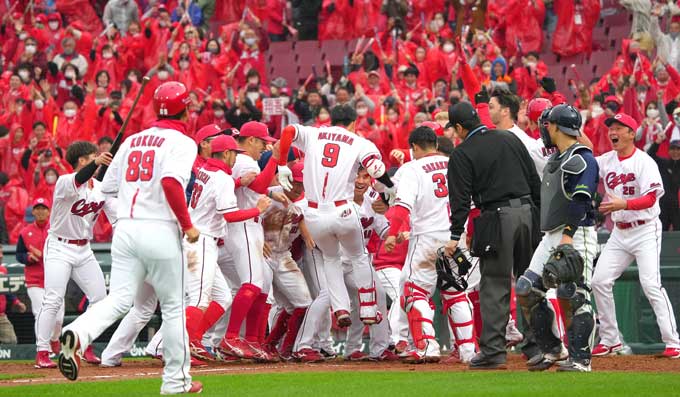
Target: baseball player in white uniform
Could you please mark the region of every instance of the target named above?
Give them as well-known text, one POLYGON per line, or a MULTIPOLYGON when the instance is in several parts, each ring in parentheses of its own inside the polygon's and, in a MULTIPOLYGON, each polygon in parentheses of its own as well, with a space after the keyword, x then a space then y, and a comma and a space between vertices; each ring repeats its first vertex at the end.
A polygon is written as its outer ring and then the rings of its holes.
POLYGON ((290 359, 298 332, 312 299, 303 274, 296 261, 302 259, 302 247, 295 244, 297 239, 302 239, 302 244, 308 244, 309 249, 313 248, 313 242, 307 231, 304 219, 304 211, 307 205, 303 187, 303 162, 297 162, 290 167, 293 174, 293 189, 284 193, 291 202, 288 206, 275 201, 264 215, 263 225, 265 233, 265 240, 271 248, 272 253, 267 262, 271 268, 273 277, 272 293, 277 305, 282 307, 282 312, 277 316, 277 320, 266 341, 266 348, 271 352, 276 352, 284 359, 290 359))
MULTIPOLYGON (((90 247, 93 228, 100 211, 104 209, 113 224, 116 220, 115 199, 105 199, 99 182, 92 177, 100 164, 110 164, 112 156, 107 152, 97 156, 97 147, 89 142, 80 141, 70 144, 67 150, 66 158, 76 172, 60 176, 55 186, 48 236, 45 242, 44 257, 45 291, 41 308, 36 320, 38 352, 50 350, 50 339, 53 332, 59 311, 62 306, 68 281, 71 277, 85 294, 92 305, 102 300, 106 295, 106 289, 103 273, 90 247)), ((99 364, 100 360, 94 354, 90 346, 84 353, 84 358, 88 363, 99 364)))
POLYGON ((368 325, 380 322, 383 315, 378 312, 376 303, 375 282, 367 253, 357 206, 352 200, 355 180, 359 165, 363 165, 369 174, 389 187, 393 186, 377 149, 373 143, 353 133, 356 112, 349 105, 338 105, 331 110, 332 126, 317 128, 294 125, 284 128, 280 144, 278 175, 280 184, 287 190, 291 189, 291 171, 284 162, 291 143, 305 153, 304 162, 304 186, 309 208, 305 214, 310 233, 323 254, 324 267, 332 309, 339 325, 347 327, 350 323, 350 301, 343 280, 341 249, 352 263, 359 293, 361 321, 368 325))
POLYGON ((164 368, 161 394, 196 393, 203 391, 200 382, 192 382, 189 372, 190 366, 188 339, 185 326, 184 281, 186 270, 182 250, 182 230, 190 242, 198 241, 199 231, 192 225, 186 205, 185 190, 197 151, 196 143, 185 135, 186 106, 189 101, 188 91, 183 84, 176 82, 165 82, 156 89, 153 100, 154 108, 159 117, 152 127, 131 136, 123 142, 104 178, 101 191, 105 194, 118 197, 118 220, 112 244, 112 268, 109 295, 64 329, 58 365, 62 374, 70 380, 77 379, 80 362, 80 351, 88 346, 108 327, 130 309, 138 290, 146 279, 159 297, 164 325, 164 368))
MULTIPOLYGON (((271 270, 264 260, 264 235, 261 216, 257 215, 241 222, 228 222, 228 245, 232 251, 232 263, 240 282, 240 288, 233 301, 226 333, 221 348, 228 354, 244 358, 256 358, 266 361, 273 359, 262 346, 268 313, 266 300, 271 286, 271 270), (241 326, 246 321, 245 340, 239 337, 241 326)), ((269 135, 267 127, 264 123, 253 121, 243 124, 237 138, 239 146, 244 152, 237 155, 233 170, 233 178, 239 178, 253 172, 259 174, 249 186, 236 189, 238 208, 255 208, 263 194, 267 194, 275 173, 278 153, 274 154, 265 168, 260 172, 258 161, 267 144, 276 141, 269 135)))
POLYGON ((437 250, 447 242, 450 224, 446 216, 450 211, 449 206, 447 180, 448 158, 437 153, 437 137, 430 127, 419 127, 410 134, 409 141, 415 160, 405 164, 397 171, 396 211, 391 223, 385 245, 386 252, 391 252, 397 242, 398 232, 403 222, 410 215, 411 228, 407 258, 402 271, 402 280, 403 290, 401 298, 401 306, 406 311, 414 349, 409 351, 405 361, 410 362, 438 362, 440 358, 440 346, 436 340, 433 326, 434 310, 430 303, 431 298, 435 290, 438 276, 435 267, 437 250))
POLYGON ((593 349, 592 356, 604 356, 616 353, 622 349, 619 333, 612 290, 615 281, 634 259, 637 264, 641 286, 655 313, 662 339, 666 346, 663 356, 671 358, 680 358, 680 343, 673 308, 666 292, 661 283, 660 267, 661 229, 659 199, 664 193, 663 183, 656 163, 648 154, 635 148, 634 139, 638 126, 633 118, 625 114, 619 114, 604 121, 609 128, 609 136, 613 150, 597 158, 607 197, 599 209, 604 213, 610 213, 615 226, 597 262, 592 281, 592 286, 598 312, 600 343, 593 349))

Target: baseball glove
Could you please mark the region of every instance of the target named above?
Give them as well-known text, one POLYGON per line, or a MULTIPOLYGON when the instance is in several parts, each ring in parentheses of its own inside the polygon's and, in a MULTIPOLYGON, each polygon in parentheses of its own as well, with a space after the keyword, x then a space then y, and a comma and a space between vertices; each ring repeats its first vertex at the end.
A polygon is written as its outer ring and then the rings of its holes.
POLYGON ((545 288, 555 288, 562 283, 576 282, 582 277, 585 263, 579 252, 571 245, 565 244, 561 244, 554 249, 550 257, 544 266, 542 277, 545 288))

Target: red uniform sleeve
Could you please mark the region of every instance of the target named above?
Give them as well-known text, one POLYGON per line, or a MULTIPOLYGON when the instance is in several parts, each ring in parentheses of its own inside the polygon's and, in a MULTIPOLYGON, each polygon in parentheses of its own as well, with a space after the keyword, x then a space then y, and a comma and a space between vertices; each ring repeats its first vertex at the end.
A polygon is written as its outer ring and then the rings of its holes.
POLYGON ((276 170, 277 162, 272 158, 271 158, 264 169, 257 176, 248 187, 250 189, 260 194, 266 194, 268 189, 275 174, 276 170))
POLYGON ((656 201, 656 191, 652 191, 647 194, 643 196, 633 199, 626 200, 627 204, 626 210, 643 210, 652 207, 656 201))
POLYGON ((496 127, 494 123, 491 120, 488 103, 480 103, 475 106, 481 122, 489 129, 495 129, 496 127))
POLYGON ((189 214, 186 203, 186 198, 184 190, 179 182, 175 179, 171 177, 166 177, 161 180, 162 187, 169 205, 171 209, 177 218, 183 231, 190 229, 193 226, 189 214))
POLYGON ((226 213, 223 216, 226 221, 230 223, 239 222, 254 218, 260 215, 260 212, 258 208, 254 207, 249 209, 244 210, 240 210, 232 212, 226 213))
POLYGON ((279 144, 280 152, 278 164, 281 165, 286 165, 288 156, 288 153, 296 132, 296 128, 291 125, 284 127, 282 132, 279 144))
POLYGON ((390 221, 390 228, 387 236, 396 236, 399 232, 403 223, 410 215, 409 210, 404 207, 400 206, 395 206, 393 211, 394 211, 392 218, 390 221))

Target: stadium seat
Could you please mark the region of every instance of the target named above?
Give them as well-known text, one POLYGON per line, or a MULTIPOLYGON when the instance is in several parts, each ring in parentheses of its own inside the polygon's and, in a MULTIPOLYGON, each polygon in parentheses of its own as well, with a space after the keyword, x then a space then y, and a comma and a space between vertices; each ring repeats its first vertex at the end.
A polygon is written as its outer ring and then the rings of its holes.
POLYGON ((341 40, 329 40, 321 43, 322 58, 324 61, 328 61, 333 65, 339 65, 343 63, 343 58, 348 53, 347 49, 346 42, 341 40))

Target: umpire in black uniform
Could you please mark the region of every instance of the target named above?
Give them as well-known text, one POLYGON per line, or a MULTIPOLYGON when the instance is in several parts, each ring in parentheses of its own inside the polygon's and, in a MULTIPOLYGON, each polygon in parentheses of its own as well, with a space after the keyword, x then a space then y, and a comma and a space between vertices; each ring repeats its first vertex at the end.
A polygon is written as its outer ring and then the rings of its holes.
MULTIPOLYGON (((470 199, 481 211, 481 215, 475 220, 471 249, 473 255, 481 258, 480 304, 483 327, 479 342, 481 351, 471 360, 470 369, 490 369, 502 367, 506 364, 505 331, 509 316, 512 277, 522 274, 530 262, 537 239, 534 214, 534 210, 540 203, 540 192, 541 182, 527 150, 520 140, 511 133, 503 130, 490 130, 481 124, 479 116, 470 103, 462 102, 449 108, 449 124, 463 141, 453 152, 449 160, 448 181, 451 212, 451 240, 446 246, 447 254, 452 255, 461 237, 470 209, 470 199)), ((525 344, 522 350, 527 357, 540 357, 540 351, 534 342, 525 344)), ((525 339, 532 341, 533 337, 525 332, 525 339)))

